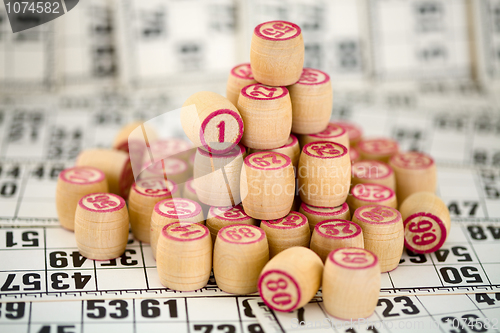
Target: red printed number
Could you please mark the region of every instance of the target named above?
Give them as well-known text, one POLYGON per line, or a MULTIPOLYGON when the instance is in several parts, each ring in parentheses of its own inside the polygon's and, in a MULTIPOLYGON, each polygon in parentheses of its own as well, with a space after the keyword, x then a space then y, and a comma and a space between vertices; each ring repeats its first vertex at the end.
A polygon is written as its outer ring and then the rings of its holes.
POLYGON ((216 126, 219 130, 218 137, 219 142, 224 142, 225 136, 225 123, 226 122, 222 121, 216 126))
POLYGON ((342 261, 349 263, 362 264, 368 262, 368 260, 366 257, 366 253, 362 252, 343 252, 344 256, 342 259, 342 261))
POLYGON ((71 180, 79 180, 86 181, 90 179, 94 174, 92 171, 86 170, 74 170, 69 176, 68 178, 71 180))
POLYGON ((170 230, 173 232, 183 232, 180 236, 184 237, 201 232, 200 230, 197 230, 189 231, 190 227, 191 228, 188 224, 188 226, 178 226, 170 230))
POLYGON ((111 198, 107 195, 99 195, 101 196, 97 196, 93 199, 91 198, 87 198, 87 202, 93 203, 93 207, 100 209, 117 206, 117 203, 111 200, 108 200, 111 198))
POLYGON ((277 88, 272 88, 259 85, 255 85, 254 87, 253 85, 253 92, 252 90, 249 94, 252 96, 257 97, 263 96, 267 98, 272 98, 274 94, 277 90, 277 88), (268 93, 266 94, 265 92, 261 91, 259 91, 259 89, 263 89, 267 91, 268 93))
POLYGON ((172 201, 170 201, 166 203, 165 202, 164 206, 173 209, 168 211, 167 210, 167 214, 178 214, 183 215, 192 213, 191 212, 191 210, 184 208, 189 206, 189 204, 185 202, 178 202, 176 203, 172 201))
POLYGON ((231 239, 236 241, 240 240, 244 237, 247 238, 251 238, 256 236, 250 228, 244 228, 246 227, 238 229, 233 229, 226 232, 226 235, 231 239))
MULTIPOLYGON (((274 294, 271 300, 274 303, 278 305, 286 305, 290 303, 291 303, 292 299, 290 294, 285 292, 280 292, 275 294, 274 294)), ((281 278, 277 280, 269 280, 266 284, 267 289, 271 291, 276 291, 280 289, 286 289, 288 286, 288 282, 281 278)))
POLYGON ((422 220, 417 223, 413 222, 409 225, 409 231, 413 232, 418 234, 423 233, 422 235, 415 235, 412 239, 413 243, 417 245, 424 246, 434 243, 438 237, 432 232, 428 232, 433 226, 432 222, 426 220, 422 220))
POLYGON ((339 228, 343 227, 341 231, 345 234, 350 234, 354 232, 350 229, 350 224, 348 223, 336 223, 338 224, 328 225, 323 225, 320 227, 326 229, 325 232, 326 234, 335 236, 336 235, 340 234, 340 231, 335 228, 339 228))
POLYGON ((261 157, 255 157, 253 160, 256 164, 262 167, 266 167, 271 165, 271 163, 275 164, 280 163, 280 161, 275 154, 266 154, 268 155, 264 155, 261 157), (264 160, 267 158, 271 158, 271 162, 264 160))
POLYGON ((294 29, 294 28, 283 23, 276 23, 271 26, 275 29, 268 28, 263 30, 262 33, 268 35, 276 37, 274 38, 279 38, 283 36, 287 33, 295 30, 294 29))
POLYGON ((316 146, 312 146, 311 149, 315 151, 319 156, 323 156, 324 154, 325 153, 335 155, 333 154, 338 154, 341 152, 335 148, 336 147, 330 144, 324 144, 326 145, 316 146))

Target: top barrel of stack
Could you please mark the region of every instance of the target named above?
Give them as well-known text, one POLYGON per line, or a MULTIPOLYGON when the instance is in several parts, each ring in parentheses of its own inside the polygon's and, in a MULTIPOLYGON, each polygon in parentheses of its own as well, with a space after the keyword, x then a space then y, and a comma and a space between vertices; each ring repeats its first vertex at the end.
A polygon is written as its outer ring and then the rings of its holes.
POLYGON ((296 83, 299 79, 302 73, 304 60, 304 44, 300 26, 286 21, 270 21, 258 25, 254 30, 251 42, 250 60, 252 73, 255 79, 260 83, 271 86, 287 86, 296 83))

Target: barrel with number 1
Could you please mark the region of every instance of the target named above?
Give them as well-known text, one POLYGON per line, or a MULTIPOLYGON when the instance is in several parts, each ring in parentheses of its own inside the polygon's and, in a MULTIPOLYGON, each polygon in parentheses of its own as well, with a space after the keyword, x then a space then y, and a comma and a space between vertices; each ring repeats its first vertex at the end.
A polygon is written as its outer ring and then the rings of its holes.
POLYGON ((117 195, 109 193, 94 193, 82 197, 77 207, 75 215, 75 236, 77 245, 80 252, 84 257, 97 260, 108 260, 118 257, 124 253, 127 244, 129 229, 129 216, 124 199, 117 195))
POLYGON ((59 175, 56 190, 56 207, 59 221, 63 227, 69 230, 74 230, 75 213, 79 200, 85 195, 97 192, 107 192, 108 188, 104 173, 96 168, 88 167, 73 167, 62 171, 59 175))
POLYGON ((171 198, 160 201, 156 204, 151 218, 150 235, 150 242, 153 255, 156 259, 156 254, 158 239, 162 229, 166 225, 173 222, 187 222, 204 224, 204 219, 201 207, 198 203, 192 200, 181 198, 171 198))
POLYGON ((245 225, 237 224, 224 227, 219 230, 215 244, 213 260, 213 268, 214 274, 218 287, 226 292, 236 294, 245 294, 256 292, 259 275, 265 265, 269 259, 269 252, 266 234, 258 227, 251 225, 245 225))

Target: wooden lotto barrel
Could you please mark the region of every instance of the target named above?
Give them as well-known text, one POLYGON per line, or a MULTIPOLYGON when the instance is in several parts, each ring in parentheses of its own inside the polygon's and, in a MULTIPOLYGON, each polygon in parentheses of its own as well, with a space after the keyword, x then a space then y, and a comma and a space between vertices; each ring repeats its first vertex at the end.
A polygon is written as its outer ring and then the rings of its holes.
POLYGON ((59 174, 56 189, 56 206, 59 222, 65 228, 72 231, 74 230, 75 214, 78 203, 82 197, 88 194, 99 192, 108 192, 108 186, 103 172, 95 168, 89 167, 73 167, 64 170, 59 174))
POLYGON ((210 207, 207 217, 206 222, 207 228, 209 229, 213 243, 215 242, 218 233, 221 228, 231 225, 238 224, 258 225, 258 221, 251 217, 247 215, 241 205, 237 205, 233 207, 230 206, 226 207, 210 207))
POLYGON ((394 174, 393 169, 387 164, 379 161, 371 160, 365 160, 354 163, 351 168, 352 172, 352 182, 351 180, 352 185, 369 183, 383 185, 393 190, 397 189, 396 188, 396 178, 394 174))
POLYGON ((300 135, 299 137, 299 141, 302 147, 309 143, 313 142, 326 141, 338 143, 344 146, 349 149, 349 140, 348 135, 346 129, 338 125, 333 123, 329 123, 326 128, 321 131, 316 133, 300 135))
POLYGON ((331 252, 325 264, 323 275, 322 293, 325 310, 332 316, 342 319, 350 319, 367 318, 374 312, 378 301, 381 283, 381 275, 377 256, 368 250, 356 248, 342 248, 331 252))
POLYGON ((226 98, 237 107, 237 103, 241 89, 246 86, 253 84, 257 82, 253 76, 251 68, 250 63, 244 63, 236 66, 231 69, 227 82, 226 89, 226 98))
POLYGON ((329 75, 317 69, 309 68, 304 68, 302 73, 298 81, 292 85, 288 87, 293 107, 292 110, 293 114, 292 121, 292 132, 299 134, 313 134, 323 131, 327 126, 331 116, 333 101, 333 94, 331 82, 329 75))
POLYGON ((374 253, 379 258, 381 272, 386 272, 394 270, 398 265, 401 258, 404 246, 404 234, 403 223, 401 215, 396 209, 378 205, 369 205, 358 208, 354 213, 353 222, 357 224, 362 228, 364 241, 364 248, 374 253))
POLYGON ((432 157, 426 154, 418 152, 405 152, 393 155, 390 161, 390 165, 393 169, 395 174, 397 187, 396 190, 398 202, 401 203, 412 194, 423 191, 434 193, 436 191, 437 181, 437 175, 436 166, 432 157))
POLYGON ((210 206, 233 206, 241 202, 240 191, 240 178, 244 157, 243 158, 244 148, 237 144, 231 151, 223 154, 208 153, 203 148, 198 148, 195 158, 194 170, 194 179, 193 183, 199 200, 203 203, 210 206))
POLYGON ((162 138, 150 142, 150 145, 148 153, 144 155, 144 163, 148 164, 152 164, 161 160, 168 158, 174 158, 183 160, 184 162, 188 162, 190 157, 193 152, 193 147, 192 143, 188 141, 181 138, 162 138))
POLYGON ((267 220, 280 218, 286 216, 290 211, 293 203, 295 192, 295 182, 294 171, 289 157, 283 154, 272 152, 259 152, 248 155, 245 159, 241 174, 241 179, 240 186, 242 202, 245 212, 250 216, 256 219, 267 220))
POLYGON ((270 21, 258 25, 254 30, 251 42, 250 61, 253 75, 257 81, 263 84, 271 86, 287 86, 293 84, 298 81, 302 73, 304 60, 304 43, 300 27, 298 25, 285 21, 270 21))
POLYGON ((272 258, 279 253, 291 247, 298 246, 309 247, 310 239, 310 234, 309 225, 306 217, 300 213, 292 211, 286 216, 282 218, 274 220, 262 220, 260 226, 267 236, 269 247, 269 257, 272 258))
POLYGON ((393 208, 397 208, 397 201, 395 193, 392 189, 386 186, 378 184, 364 183, 366 184, 358 184, 353 187, 351 191, 351 195, 347 198, 347 202, 351 210, 354 211, 360 207, 363 206, 376 204, 393 208))
POLYGON ((334 123, 346 129, 346 130, 348 134, 350 144, 350 148, 355 147, 356 147, 359 142, 361 141, 363 134, 362 128, 357 125, 353 123, 341 121, 335 121, 334 123))
POLYGON ((226 292, 236 294, 245 294, 252 293, 257 291, 257 284, 260 273, 269 259, 269 250, 266 236, 262 229, 253 225, 239 224, 222 227, 218 233, 214 248, 213 263, 214 276, 219 288, 226 292))
POLYGON ((286 143, 286 144, 278 148, 272 149, 255 149, 249 148, 249 154, 257 152, 266 151, 271 151, 281 153, 289 157, 295 170, 297 169, 298 164, 301 152, 300 145, 298 141, 297 137, 292 134, 291 133, 286 143))
POLYGON ((111 193, 92 193, 81 198, 76 209, 75 218, 75 236, 77 245, 81 255, 90 259, 99 260, 108 260, 118 257, 124 253, 128 241, 129 225, 129 218, 124 198, 111 193))
POLYGON ((139 180, 133 184, 131 190, 128 202, 129 215, 131 228, 134 236, 137 240, 147 243, 150 243, 150 227, 151 217, 156 203, 165 199, 171 198, 179 195, 176 183, 162 178, 152 178, 139 180))
POLYGON ((397 141, 387 138, 373 138, 369 139, 363 139, 357 144, 357 148, 361 156, 361 160, 375 160, 383 162, 388 163, 390 159, 393 155, 397 154, 399 150, 399 146, 397 141))
POLYGON ((341 144, 325 141, 320 141, 307 144, 303 147, 299 162, 298 171, 298 191, 303 202, 309 205, 319 207, 333 207, 338 206, 345 202, 349 192, 351 177, 351 165, 347 148, 341 144))
MULTIPOLYGON (((144 122, 140 121, 134 121, 122 127, 119 132, 115 135, 112 145, 112 148, 117 150, 121 150, 128 153, 129 151, 129 137, 137 128, 142 126, 144 122)), ((143 139, 141 138, 136 138, 139 139, 143 139)))
POLYGON ((351 247, 364 248, 364 240, 361 227, 354 223, 346 220, 333 219, 321 222, 316 225, 312 235, 310 247, 322 260, 324 262, 330 252, 336 249, 347 247, 351 247))
POLYGON ((207 151, 214 153, 221 154, 225 153, 229 151, 238 144, 242 137, 244 128, 242 119, 239 111, 228 99, 214 92, 202 91, 192 95, 184 102, 180 115, 182 128, 188 137, 196 147, 202 147, 207 151))
POLYGON ((205 286, 208 282, 212 267, 212 244, 208 229, 203 225, 195 223, 173 222, 163 227, 159 237, 157 249, 157 269, 160 281, 165 287, 178 291, 190 291, 199 289, 205 286))
POLYGON ((78 166, 88 166, 96 168, 104 172, 108 185, 108 190, 112 193, 119 195, 125 199, 127 199, 134 177, 129 154, 123 151, 107 149, 89 149, 81 152, 78 156, 75 165, 78 166))
POLYGON ((157 202, 151 217, 150 232, 150 242, 153 255, 156 258, 157 245, 159 236, 163 227, 168 224, 174 222, 184 222, 204 224, 205 222, 201 207, 197 202, 183 198, 171 198, 157 202))
POLYGON ((316 225, 321 222, 327 220, 335 219, 346 220, 351 220, 351 216, 349 206, 344 202, 343 204, 335 207, 316 207, 308 205, 305 203, 301 203, 300 207, 299 212, 305 215, 308 221, 310 229, 310 233, 312 234, 316 225))
POLYGON ((272 149, 281 147, 287 143, 290 134, 292 123, 292 106, 289 93, 286 87, 273 87, 264 85, 260 83, 256 83, 242 88, 240 94, 237 106, 245 125, 245 130, 241 142, 247 147, 257 149, 272 149))
POLYGON ((184 161, 180 159, 172 157, 157 161, 151 164, 146 164, 144 170, 140 174, 139 179, 158 178, 166 178, 178 184, 183 184, 190 176, 190 172, 188 168, 188 164, 184 161))
POLYGON ((400 210, 403 219, 405 238, 405 247, 416 253, 430 253, 439 250, 444 243, 450 232, 451 223, 449 210, 445 203, 438 197, 434 194, 429 192, 418 192, 409 196, 401 205, 400 210))
POLYGON ((304 306, 315 296, 321 284, 323 269, 323 264, 318 256, 312 251, 304 247, 296 246, 287 249, 277 255, 267 263, 260 275, 258 285, 259 293, 264 302, 272 309, 283 312, 287 312, 295 310, 304 306))

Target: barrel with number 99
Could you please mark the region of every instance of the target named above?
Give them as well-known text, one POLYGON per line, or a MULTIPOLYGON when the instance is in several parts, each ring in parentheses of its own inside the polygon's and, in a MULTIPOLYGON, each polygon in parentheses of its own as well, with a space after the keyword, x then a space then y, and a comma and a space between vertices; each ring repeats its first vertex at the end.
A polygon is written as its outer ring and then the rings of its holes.
POLYGON ((400 212, 403 219, 406 248, 416 253, 429 253, 434 252, 440 249, 449 234, 451 225, 450 214, 447 206, 439 197, 430 192, 417 192, 407 197, 400 207, 400 212))

